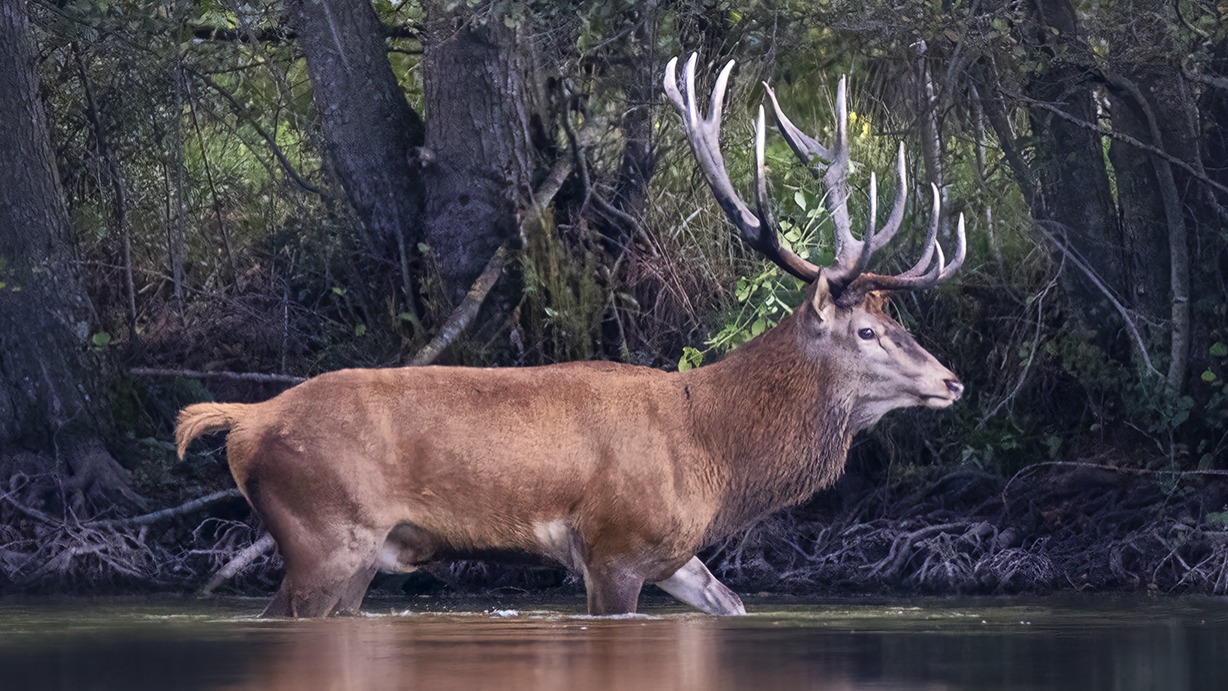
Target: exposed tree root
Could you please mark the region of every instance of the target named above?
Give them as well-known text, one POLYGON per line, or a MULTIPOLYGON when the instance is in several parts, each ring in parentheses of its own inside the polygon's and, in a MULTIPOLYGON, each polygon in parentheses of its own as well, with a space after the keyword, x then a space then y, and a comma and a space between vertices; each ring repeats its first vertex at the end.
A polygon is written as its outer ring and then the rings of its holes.
MULTIPOLYGON (((0 591, 47 592, 91 592, 159 588, 181 588, 201 581, 250 545, 258 529, 246 523, 208 518, 191 522, 186 519, 237 495, 236 490, 224 490, 166 509, 123 519, 94 519, 79 517, 65 495, 70 492, 56 474, 27 475, 16 472, 0 496, 0 591)), ((272 571, 280 564, 276 558, 268 558, 256 565, 272 571)), ((269 585, 266 577, 257 580, 262 587, 269 585)))
MULTIPOLYGON (((771 517, 750 530, 713 548, 706 556, 713 571, 731 586, 746 591, 984 593, 1065 590, 1136 590, 1228 594, 1228 479, 1216 474, 1146 473, 1082 464, 1033 467, 1009 480, 969 470, 957 471, 925 486, 848 495, 855 483, 842 484, 803 507, 771 517)), ((280 559, 267 533, 252 520, 227 520, 205 515, 232 495, 226 490, 167 509, 125 519, 85 520, 73 514, 70 503, 47 500, 64 491, 51 476, 16 475, 0 493, 0 589, 44 592, 133 590, 166 587, 188 590, 206 582, 200 592, 209 593, 228 580, 241 591, 270 590, 280 578, 280 559)), ((428 567, 436 587, 461 590, 540 589, 564 583, 564 573, 535 563, 511 565, 466 561, 428 567)))
POLYGON ((839 589, 944 593, 990 593, 1076 589, 1228 593, 1228 536, 1223 519, 1228 483, 1217 474, 1147 473, 1086 464, 1064 464, 1053 467, 1029 468, 1027 482, 958 471, 932 485, 896 496, 883 490, 851 511, 825 510, 822 501, 773 518, 717 547, 710 564, 719 576, 740 587, 804 591, 839 589))

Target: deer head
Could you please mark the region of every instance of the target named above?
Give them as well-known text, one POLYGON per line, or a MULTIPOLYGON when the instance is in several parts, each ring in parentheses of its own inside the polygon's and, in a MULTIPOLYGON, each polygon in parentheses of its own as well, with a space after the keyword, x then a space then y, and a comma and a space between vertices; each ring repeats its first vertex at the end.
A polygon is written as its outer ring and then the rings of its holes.
POLYGON ((897 159, 898 188, 887 222, 878 226, 876 175, 870 173, 868 222, 859 240, 853 234, 848 207, 849 146, 845 80, 841 78, 836 91, 837 124, 835 142, 830 149, 798 130, 782 111, 770 86, 764 84, 774 109, 779 130, 798 158, 808 165, 827 190, 824 199, 834 230, 835 259, 832 266, 818 267, 781 244, 769 204, 765 168, 765 108, 759 107, 755 141, 756 168, 754 212, 736 193, 726 171, 719 144, 723 100, 734 61, 730 61, 719 74, 710 99, 709 114, 701 114, 695 94, 695 53, 687 61, 681 91, 676 72, 677 57, 669 61, 663 82, 668 97, 681 114, 688 139, 703 174, 722 209, 748 245, 792 275, 810 284, 805 304, 800 309, 800 349, 808 357, 855 383, 853 422, 856 428, 868 427, 893 408, 919 406, 943 409, 959 399, 964 389, 958 377, 917 344, 913 337, 884 311, 886 293, 927 288, 946 280, 963 264, 967 245, 962 214, 958 223, 958 244, 954 259, 948 264, 937 239, 941 198, 935 185, 931 222, 921 257, 911 268, 896 276, 866 272, 873 253, 887 244, 900 229, 907 201, 907 176, 902 142, 897 159))

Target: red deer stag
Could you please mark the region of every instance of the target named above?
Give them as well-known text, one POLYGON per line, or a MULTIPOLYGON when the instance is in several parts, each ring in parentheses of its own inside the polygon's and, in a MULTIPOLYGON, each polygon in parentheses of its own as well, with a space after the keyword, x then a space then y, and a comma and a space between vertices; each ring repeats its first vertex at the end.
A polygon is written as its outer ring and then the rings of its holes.
POLYGON ((718 144, 722 102, 732 62, 719 74, 706 118, 696 108, 693 55, 686 68, 685 98, 678 88, 673 59, 666 70, 665 91, 680 113, 699 165, 721 206, 751 246, 811 286, 805 301, 790 317, 719 362, 678 374, 602 361, 517 369, 437 367, 338 371, 318 376, 260 404, 193 404, 180 413, 177 434, 179 456, 201 434, 229 429, 228 456, 233 478, 276 540, 285 561, 285 578, 264 615, 308 617, 355 611, 377 570, 410 570, 428 560, 491 550, 519 550, 555 560, 583 576, 591 615, 633 613, 645 581, 704 612, 720 615, 745 613, 740 598, 716 579, 695 555, 699 549, 831 484, 842 472, 852 437, 892 409, 914 406, 946 408, 960 397, 963 384, 882 310, 878 292, 929 287, 949 277, 962 262, 965 245, 961 218, 958 257, 946 266, 932 225, 920 261, 911 270, 892 276, 866 273, 867 262, 896 232, 904 215, 906 180, 901 148, 898 192, 887 224, 876 228, 876 192, 871 175, 868 226, 859 241, 851 231, 847 207, 848 143, 843 80, 837 93, 838 129, 831 151, 804 135, 776 108, 779 129, 800 158, 818 165, 836 235, 835 266, 817 267, 781 245, 769 211, 764 170, 764 115, 761 107, 757 133, 757 194, 754 214, 732 189, 718 144))

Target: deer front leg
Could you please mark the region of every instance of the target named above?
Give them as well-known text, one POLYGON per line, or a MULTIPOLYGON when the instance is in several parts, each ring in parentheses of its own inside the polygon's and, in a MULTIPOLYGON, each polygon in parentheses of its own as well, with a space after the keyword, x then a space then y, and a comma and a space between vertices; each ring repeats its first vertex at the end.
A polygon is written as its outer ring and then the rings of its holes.
POLYGON ((667 579, 654 584, 677 599, 706 613, 719 616, 740 615, 746 614, 742 601, 734 592, 716 579, 698 557, 692 557, 688 562, 667 579))

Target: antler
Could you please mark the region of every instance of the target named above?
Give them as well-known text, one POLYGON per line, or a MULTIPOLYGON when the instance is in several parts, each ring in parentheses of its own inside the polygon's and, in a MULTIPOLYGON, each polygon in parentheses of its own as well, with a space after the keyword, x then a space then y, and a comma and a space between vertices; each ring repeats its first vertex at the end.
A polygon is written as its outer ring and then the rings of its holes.
POLYGON ((765 127, 764 108, 760 107, 756 130, 756 212, 752 213, 734 190, 727 173, 719 145, 719 136, 724 95, 730 73, 735 64, 732 60, 725 65, 718 77, 710 100, 710 112, 706 117, 699 114, 695 93, 695 64, 698 56, 694 52, 686 63, 684 84, 686 98, 680 93, 676 73, 677 58, 671 58, 666 67, 664 85, 667 95, 682 116, 686 133, 702 172, 721 207, 750 247, 759 252, 799 279, 810 282, 817 278, 820 268, 782 246, 768 205, 764 155, 765 127))
POLYGON ((860 240, 853 236, 847 204, 850 193, 848 184, 849 158, 846 83, 843 77, 838 81, 836 102, 837 116, 836 140, 831 150, 800 131, 783 112, 770 86, 763 84, 774 108, 779 130, 801 162, 810 164, 826 188, 825 202, 834 228, 835 264, 821 269, 781 246, 768 203, 764 157, 764 110, 761 105, 756 130, 756 213, 752 215, 730 184, 719 146, 719 132, 724 93, 734 62, 730 61, 720 72, 710 102, 711 114, 701 118, 696 105, 694 82, 696 53, 687 62, 684 83, 686 100, 678 89, 675 57, 668 62, 665 75, 665 91, 682 116, 687 134, 702 171, 722 208, 750 245, 796 277, 809 282, 822 270, 839 303, 847 307, 861 302, 869 292, 879 290, 911 290, 930 287, 948 279, 962 264, 966 253, 965 224, 961 213, 958 225, 958 245, 955 260, 947 265, 937 238, 941 201, 935 185, 931 225, 920 260, 910 269, 893 277, 864 272, 873 253, 889 243, 901 226, 907 201, 907 175, 902 141, 897 156, 898 187, 891 212, 884 226, 877 228, 877 181, 872 172, 870 178, 868 223, 860 240))

